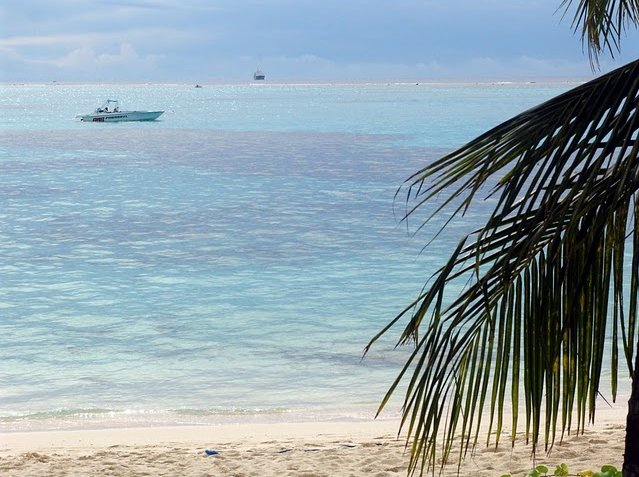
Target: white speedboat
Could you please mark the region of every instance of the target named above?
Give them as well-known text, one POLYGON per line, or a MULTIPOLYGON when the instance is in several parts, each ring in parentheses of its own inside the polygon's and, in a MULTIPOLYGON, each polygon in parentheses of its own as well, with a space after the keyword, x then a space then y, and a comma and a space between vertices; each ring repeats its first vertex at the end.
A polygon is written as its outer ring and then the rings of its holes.
POLYGON ((96 109, 93 113, 75 116, 81 121, 90 122, 111 122, 134 121, 149 121, 157 119, 165 111, 132 111, 120 110, 119 103, 117 100, 111 100, 109 99, 101 106, 96 109))

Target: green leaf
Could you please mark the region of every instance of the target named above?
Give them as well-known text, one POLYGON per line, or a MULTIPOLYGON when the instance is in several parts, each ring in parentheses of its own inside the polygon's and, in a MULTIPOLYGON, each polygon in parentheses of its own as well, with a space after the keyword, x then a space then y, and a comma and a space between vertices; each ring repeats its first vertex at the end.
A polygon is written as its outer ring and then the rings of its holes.
POLYGON ((568 467, 565 463, 561 463, 563 464, 558 465, 555 470, 553 475, 559 477, 565 477, 569 475, 569 471, 568 467))
POLYGON ((548 467, 547 467, 543 465, 540 465, 535 468, 540 474, 547 474, 549 470, 548 467))

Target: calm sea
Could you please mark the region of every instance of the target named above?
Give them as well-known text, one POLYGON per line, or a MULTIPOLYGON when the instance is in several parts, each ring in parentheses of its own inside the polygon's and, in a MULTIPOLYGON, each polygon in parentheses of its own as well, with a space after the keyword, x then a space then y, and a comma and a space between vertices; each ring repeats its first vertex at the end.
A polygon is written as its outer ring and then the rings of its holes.
POLYGON ((351 419, 370 418, 408 353, 406 349, 394 350, 393 332, 362 361, 362 352, 369 339, 413 299, 463 231, 479 223, 472 214, 422 253, 425 237, 398 223, 404 199, 393 197, 403 180, 423 165, 513 115, 574 86, 569 84, 524 84, 428 85, 424 84, 210 85, 79 85, 1 85, 0 89, 0 428, 6 430, 166 424, 192 424, 241 420, 351 419), (157 122, 97 124, 74 121, 75 114, 90 112, 107 98, 119 99, 123 108, 167 111, 157 122))

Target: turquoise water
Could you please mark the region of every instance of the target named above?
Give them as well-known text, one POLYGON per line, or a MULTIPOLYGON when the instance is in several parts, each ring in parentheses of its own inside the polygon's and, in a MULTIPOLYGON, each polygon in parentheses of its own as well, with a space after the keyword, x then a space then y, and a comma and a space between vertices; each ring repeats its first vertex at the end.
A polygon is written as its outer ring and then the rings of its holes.
POLYGON ((394 350, 391 336, 362 361, 362 352, 369 339, 413 298, 463 232, 481 220, 471 214, 423 253, 424 235, 413 237, 398 221, 402 203, 393 197, 403 180, 425 163, 517 113, 570 88, 569 84, 418 85, 410 84, 294 85, 160 85, 5 85, 0 88, 0 360, 2 368, 0 427, 7 430, 153 424, 192 424, 243 419, 370 419, 409 350, 394 350), (157 122, 95 124, 73 121, 76 114, 90 111, 107 98, 118 98, 123 108, 167 111, 157 122))

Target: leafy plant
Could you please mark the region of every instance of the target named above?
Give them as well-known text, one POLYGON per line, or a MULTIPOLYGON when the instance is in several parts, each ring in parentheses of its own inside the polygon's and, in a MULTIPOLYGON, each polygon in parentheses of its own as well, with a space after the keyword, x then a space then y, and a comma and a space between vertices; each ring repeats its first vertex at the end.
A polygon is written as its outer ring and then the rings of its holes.
MULTIPOLYGON (((558 464, 552 476, 557 477, 622 477, 622 472, 612 465, 606 465, 602 466, 600 471, 596 472, 589 470, 580 471, 576 474, 571 474, 566 463, 558 464)), ((549 468, 544 465, 538 465, 524 476, 527 477, 549 477, 549 468)), ((500 477, 513 477, 512 474, 505 474, 500 477)))
POLYGON ((539 477, 546 476, 548 472, 549 468, 543 465, 539 465, 529 472, 526 477, 539 477))

